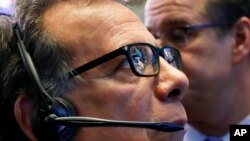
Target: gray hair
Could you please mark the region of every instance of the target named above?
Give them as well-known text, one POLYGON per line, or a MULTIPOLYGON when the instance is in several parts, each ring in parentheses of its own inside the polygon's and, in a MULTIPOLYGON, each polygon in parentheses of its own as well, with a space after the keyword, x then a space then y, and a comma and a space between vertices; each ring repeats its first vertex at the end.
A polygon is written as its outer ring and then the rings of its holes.
MULTIPOLYGON (((55 4, 60 2, 75 1, 71 0, 16 0, 16 11, 13 17, 20 27, 23 40, 37 70, 44 88, 51 96, 56 96, 63 97, 70 90, 69 81, 65 74, 67 72, 72 69, 72 58, 69 54, 68 47, 57 41, 54 37, 49 34, 43 25, 42 16, 46 10, 55 4)), ((26 136, 24 135, 16 122, 13 111, 16 98, 20 95, 26 95, 34 101, 32 108, 34 112, 32 112, 30 119, 34 133, 40 141, 54 140, 49 136, 47 126, 43 125, 44 119, 41 119, 39 108, 41 102, 39 99, 39 90, 35 87, 34 89, 32 80, 30 80, 17 48, 17 42, 13 34, 11 22, 8 21, 0 22, 0 30, 4 30, 0 34, 1 42, 0 54, 6 54, 5 58, 1 57, 1 62, 6 62, 2 67, 0 71, 0 80, 4 83, 1 83, 0 110, 0 115, 5 115, 0 117, 0 136, 2 136, 2 141, 16 140, 17 139, 24 141, 28 140, 26 136)), ((103 0, 78 0, 82 4, 90 5, 105 1, 103 0)), ((109 2, 113 0, 105 0, 109 2)))
MULTIPOLYGON (((42 25, 41 17, 44 11, 49 7, 60 0, 17 0, 15 17, 14 18, 21 28, 21 34, 27 49, 32 59, 40 77, 43 86, 48 93, 52 96, 57 96, 62 97, 67 93, 68 89, 67 81, 68 79, 65 75, 66 72, 71 69, 71 62, 72 60, 66 48, 47 33, 45 28, 42 25)), ((0 135, 3 141, 18 139, 24 141, 29 139, 23 134, 15 120, 13 111, 16 98, 20 95, 26 95, 31 98, 34 102, 32 107, 34 111, 30 117, 30 119, 34 133, 39 140, 48 140, 48 129, 43 125, 44 119, 40 119, 40 109, 39 91, 29 77, 20 56, 17 46, 17 42, 12 30, 12 24, 8 18, 1 18, 0 23, 0 31, 1 29, 0 41, 1 49, 0 47, 1 63, 0 78, 1 82, 0 111, 0 115, 5 115, 0 117, 0 135)))

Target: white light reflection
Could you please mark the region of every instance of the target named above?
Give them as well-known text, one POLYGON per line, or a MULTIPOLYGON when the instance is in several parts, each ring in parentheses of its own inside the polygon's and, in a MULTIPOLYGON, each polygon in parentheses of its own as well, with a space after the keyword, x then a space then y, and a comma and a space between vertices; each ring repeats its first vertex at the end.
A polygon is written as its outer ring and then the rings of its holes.
POLYGON ((0 13, 6 14, 9 15, 13 15, 13 0, 0 0, 0 13))

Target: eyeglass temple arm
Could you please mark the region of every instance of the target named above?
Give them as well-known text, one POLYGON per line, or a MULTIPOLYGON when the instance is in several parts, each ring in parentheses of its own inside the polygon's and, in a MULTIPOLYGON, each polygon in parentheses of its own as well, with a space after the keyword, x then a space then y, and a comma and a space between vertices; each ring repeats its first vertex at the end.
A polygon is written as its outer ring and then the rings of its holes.
POLYGON ((74 77, 80 74, 81 73, 93 68, 101 64, 118 56, 122 54, 126 54, 124 50, 121 47, 120 49, 116 50, 105 55, 90 62, 75 69, 67 73, 66 74, 67 77, 70 78, 74 77))

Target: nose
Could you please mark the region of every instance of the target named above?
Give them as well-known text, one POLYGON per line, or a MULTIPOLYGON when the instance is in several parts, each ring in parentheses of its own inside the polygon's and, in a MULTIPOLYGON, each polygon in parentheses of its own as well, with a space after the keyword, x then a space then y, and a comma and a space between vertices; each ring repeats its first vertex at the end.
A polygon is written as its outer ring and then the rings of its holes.
POLYGON ((180 101, 181 99, 187 91, 189 83, 189 82, 185 74, 172 66, 166 61, 161 57, 160 58, 160 68, 159 75, 157 76, 155 89, 154 91, 157 98, 162 101, 180 101))

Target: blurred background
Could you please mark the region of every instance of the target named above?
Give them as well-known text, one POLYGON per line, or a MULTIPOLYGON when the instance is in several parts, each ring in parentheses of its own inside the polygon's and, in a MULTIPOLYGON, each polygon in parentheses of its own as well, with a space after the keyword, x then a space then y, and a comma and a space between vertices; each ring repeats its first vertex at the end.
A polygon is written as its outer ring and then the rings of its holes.
POLYGON ((146 0, 119 0, 121 1, 128 7, 132 10, 140 17, 143 22, 144 18, 144 8, 146 0))
POLYGON ((0 13, 8 15, 13 15, 13 5, 12 5, 14 0, 0 0, 0 13))

